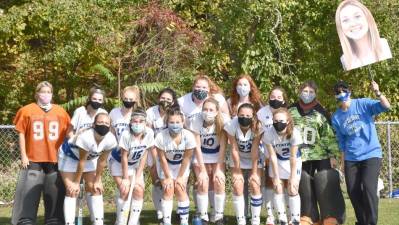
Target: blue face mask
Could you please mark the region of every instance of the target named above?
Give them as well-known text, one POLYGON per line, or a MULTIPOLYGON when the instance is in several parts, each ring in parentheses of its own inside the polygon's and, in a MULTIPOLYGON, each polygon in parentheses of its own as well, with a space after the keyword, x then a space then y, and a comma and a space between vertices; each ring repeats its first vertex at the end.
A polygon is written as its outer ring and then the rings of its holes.
POLYGON ((131 124, 130 127, 133 133, 138 134, 143 132, 145 127, 145 125, 141 123, 133 123, 135 124, 131 124))
POLYGON ((336 98, 338 102, 345 102, 349 100, 351 95, 351 92, 341 92, 341 93, 335 96, 335 98, 336 98))
POLYGON ((168 123, 168 128, 170 132, 176 134, 180 133, 183 128, 183 124, 179 123, 168 123))
POLYGON ((306 92, 302 92, 300 96, 300 97, 303 102, 303 103, 307 104, 311 103, 315 98, 317 96, 313 93, 306 92))
POLYGON ((199 89, 195 89, 193 92, 194 97, 201 101, 206 99, 208 96, 208 92, 204 90, 199 89))

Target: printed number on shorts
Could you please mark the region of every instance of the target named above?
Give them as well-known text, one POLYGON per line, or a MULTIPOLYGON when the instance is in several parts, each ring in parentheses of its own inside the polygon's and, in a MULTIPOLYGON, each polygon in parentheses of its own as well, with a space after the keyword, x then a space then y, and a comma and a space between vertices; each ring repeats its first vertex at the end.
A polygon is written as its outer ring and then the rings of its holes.
MULTIPOLYGON (((45 124, 41 121, 34 121, 33 124, 33 136, 34 140, 43 140, 45 136, 44 125, 45 124)), ((48 136, 49 140, 57 140, 59 135, 59 125, 58 121, 51 121, 49 122, 48 131, 48 136)))
POLYGON ((248 143, 246 144, 240 144, 238 145, 240 153, 241 152, 247 153, 251 151, 252 143, 248 143))
POLYGON ((311 127, 304 127, 303 132, 303 138, 304 144, 314 144, 316 139, 316 135, 317 133, 316 129, 315 129, 311 127))
POLYGON ((180 154, 175 154, 173 158, 174 161, 177 161, 181 159, 183 155, 183 154, 178 153, 180 154))
POLYGON ((203 143, 204 146, 213 146, 215 142, 215 139, 212 137, 208 138, 204 138, 203 143))

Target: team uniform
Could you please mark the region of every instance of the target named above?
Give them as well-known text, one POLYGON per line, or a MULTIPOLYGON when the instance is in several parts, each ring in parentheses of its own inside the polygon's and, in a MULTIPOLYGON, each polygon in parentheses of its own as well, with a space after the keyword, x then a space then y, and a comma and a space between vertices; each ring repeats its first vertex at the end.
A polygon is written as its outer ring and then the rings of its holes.
MULTIPOLYGON (((216 163, 218 162, 219 152, 220 146, 219 139, 216 134, 216 128, 215 124, 214 124, 207 128, 203 127, 204 121, 201 114, 197 114, 193 119, 189 121, 188 128, 190 130, 194 133, 200 135, 201 146, 201 150, 203 158, 204 163, 209 164, 216 163)), ((230 119, 222 113, 223 124, 227 124, 230 119)), ((196 162, 196 160, 193 161, 196 162)))
POLYGON ((80 149, 88 152, 88 156, 84 166, 83 172, 91 172, 96 170, 97 166, 97 160, 100 155, 105 151, 109 151, 117 146, 117 141, 114 135, 110 132, 107 133, 98 145, 95 140, 94 133, 94 129, 89 129, 84 131, 77 136, 74 144, 70 144, 69 148, 63 147, 59 154, 59 170, 65 172, 76 172, 78 166, 79 160, 79 153, 80 149))
MULTIPOLYGON (((225 125, 224 130, 230 135, 234 137, 235 137, 238 147, 240 162, 240 168, 243 169, 252 169, 251 149, 253 140, 255 135, 252 131, 253 130, 248 130, 245 135, 243 133, 238 122, 238 117, 234 117, 230 122, 225 125)), ((264 162, 264 154, 262 154, 260 150, 259 152, 258 163, 258 168, 263 168, 264 162)), ((234 165, 231 155, 230 157, 230 161, 229 163, 230 167, 234 167, 234 165)), ((261 129, 260 134, 264 131, 261 129)))
POLYGON ((99 113, 107 113, 107 111, 101 108, 99 108, 96 112, 96 114, 92 117, 89 115, 85 106, 81 106, 74 111, 71 122, 73 129, 75 133, 83 129, 91 128, 94 121, 95 115, 99 113))
MULTIPOLYGON (((198 106, 194 103, 193 99, 194 97, 192 93, 192 92, 189 93, 179 98, 178 99, 178 103, 186 119, 185 124, 188 125, 191 120, 197 115, 201 115, 202 111, 202 105, 198 106)), ((216 93, 211 96, 216 99, 219 104, 219 107, 221 107, 225 104, 227 104, 225 98, 220 94, 216 93)))
MULTIPOLYGON (((266 130, 263 135, 262 140, 265 145, 269 144, 272 145, 277 157, 278 174, 280 179, 284 180, 288 180, 291 174, 290 156, 291 146, 299 146, 302 142, 302 138, 299 130, 294 128, 292 133, 291 138, 287 139, 279 135, 273 127, 266 130)), ((300 221, 300 199, 299 195, 294 196, 288 196, 288 203, 291 215, 291 220, 298 222, 300 221)), ((283 222, 287 222, 284 200, 284 194, 274 194, 274 206, 279 216, 279 220, 283 222)), ((296 164, 296 172, 298 180, 299 181, 301 174, 301 167, 302 163, 299 149, 297 153, 296 164)), ((269 167, 269 174, 271 178, 276 177, 273 171, 273 167, 271 164, 269 167)))
POLYGON ((129 129, 129 126, 131 117, 131 113, 128 113, 125 117, 122 113, 122 109, 123 108, 120 107, 112 109, 109 115, 111 119, 111 124, 115 131, 115 134, 119 142, 121 135, 122 134, 124 130, 129 129))
POLYGON ((62 208, 64 192, 64 188, 57 186, 56 181, 58 176, 57 169, 57 157, 58 149, 66 135, 67 130, 70 124, 70 117, 64 109, 57 105, 53 104, 50 110, 46 112, 35 103, 33 103, 23 107, 18 111, 14 120, 15 128, 19 133, 24 134, 25 140, 26 153, 30 163, 27 169, 22 170, 19 176, 13 209, 12 224, 36 221, 37 211, 43 186, 46 223, 52 222, 58 224, 63 222, 62 208))

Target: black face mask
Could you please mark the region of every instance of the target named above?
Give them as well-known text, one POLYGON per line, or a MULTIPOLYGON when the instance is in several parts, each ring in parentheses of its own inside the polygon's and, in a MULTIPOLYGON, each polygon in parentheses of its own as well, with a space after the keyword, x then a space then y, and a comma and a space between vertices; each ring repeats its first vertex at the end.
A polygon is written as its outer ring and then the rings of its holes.
POLYGON ((162 100, 161 102, 160 100, 158 105, 164 110, 166 110, 173 104, 171 102, 162 100))
POLYGON ((269 100, 269 104, 273 109, 277 109, 283 106, 284 102, 283 104, 283 101, 280 101, 276 99, 272 100, 269 100))
POLYGON ((133 107, 136 103, 137 102, 131 101, 123 101, 123 103, 124 107, 129 109, 133 107))
POLYGON ((287 127, 287 123, 279 122, 275 122, 274 121, 273 126, 277 132, 281 132, 282 131, 287 127))
POLYGON ((102 107, 102 103, 94 101, 91 101, 90 99, 89 103, 91 107, 95 110, 100 109, 98 108, 102 107))
POLYGON ((100 136, 104 136, 109 132, 110 128, 108 126, 104 125, 99 125, 95 124, 94 129, 100 136))
POLYGON ((244 117, 238 117, 238 122, 241 126, 246 127, 250 126, 252 123, 252 118, 244 117))
POLYGON ((204 90, 196 89, 193 91, 193 95, 196 96, 194 97, 201 101, 206 99, 208 95, 208 92, 204 90))

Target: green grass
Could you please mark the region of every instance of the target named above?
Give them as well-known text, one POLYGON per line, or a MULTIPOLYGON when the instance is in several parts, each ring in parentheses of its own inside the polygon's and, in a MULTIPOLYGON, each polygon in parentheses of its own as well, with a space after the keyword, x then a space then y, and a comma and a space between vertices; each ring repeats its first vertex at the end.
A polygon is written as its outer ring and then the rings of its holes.
MULTIPOLYGON (((384 225, 399 225, 399 199, 381 199, 379 207, 379 224, 384 225)), ((156 218, 151 201, 144 204, 144 209, 141 214, 140 221, 142 225, 156 225, 156 218)), ((110 225, 114 223, 115 217, 115 208, 113 204, 107 204, 105 211, 105 224, 110 225)), ((0 207, 0 224, 10 224, 11 206, 6 207, 0 207)), ((347 219, 345 224, 352 225, 355 223, 355 218, 353 210, 349 201, 347 199, 346 203, 347 213, 347 219)), ((235 220, 231 202, 226 203, 226 217, 228 220, 228 224, 235 224, 235 220)), ((42 208, 39 212, 38 224, 43 224, 43 213, 42 208)), ((84 213, 85 214, 84 223, 86 225, 90 225, 87 210, 85 210, 84 213)), ((265 218, 262 218, 262 224, 264 224, 265 218)), ((263 213, 265 213, 263 209, 263 213)))

